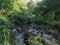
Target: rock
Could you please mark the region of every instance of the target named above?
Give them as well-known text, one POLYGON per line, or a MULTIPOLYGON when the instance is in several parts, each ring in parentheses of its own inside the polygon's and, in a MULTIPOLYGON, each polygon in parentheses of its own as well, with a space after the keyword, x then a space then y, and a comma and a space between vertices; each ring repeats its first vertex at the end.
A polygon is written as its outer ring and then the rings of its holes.
POLYGON ((29 32, 28 33, 36 35, 38 34, 38 31, 35 29, 31 29, 27 31, 29 32))
POLYGON ((22 30, 19 26, 17 29, 18 33, 22 33, 22 30))
POLYGON ((43 34, 43 38, 44 37, 50 40, 53 38, 51 36, 47 34, 43 34))

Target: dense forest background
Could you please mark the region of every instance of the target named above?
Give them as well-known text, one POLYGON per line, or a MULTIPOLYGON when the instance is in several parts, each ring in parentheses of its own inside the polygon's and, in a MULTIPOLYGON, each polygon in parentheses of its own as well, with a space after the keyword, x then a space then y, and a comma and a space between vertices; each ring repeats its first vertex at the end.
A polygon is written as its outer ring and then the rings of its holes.
MULTIPOLYGON (((11 32, 11 28, 13 24, 15 27, 24 27, 22 26, 29 27, 25 25, 35 24, 36 26, 34 27, 38 27, 40 31, 41 29, 42 33, 43 31, 47 32, 48 35, 50 31, 51 35, 54 39, 53 40, 55 39, 55 41, 56 39, 59 44, 60 42, 60 0, 49 0, 35 1, 29 0, 31 1, 25 0, 0 0, 0 45, 10 45, 9 41, 10 43, 10 38, 11 34, 10 36, 11 32)), ((28 43, 31 45, 45 45, 41 42, 39 42, 35 39, 39 38, 39 35, 34 38, 34 36, 32 37, 27 37, 28 39, 28 43)), ((56 45, 54 43, 51 45, 56 45)), ((41 34, 40 37, 42 38, 41 34)), ((50 44, 45 44, 48 45, 50 44)), ((27 34, 29 34, 28 32, 27 34)), ((14 42, 13 40, 12 42, 14 42)))

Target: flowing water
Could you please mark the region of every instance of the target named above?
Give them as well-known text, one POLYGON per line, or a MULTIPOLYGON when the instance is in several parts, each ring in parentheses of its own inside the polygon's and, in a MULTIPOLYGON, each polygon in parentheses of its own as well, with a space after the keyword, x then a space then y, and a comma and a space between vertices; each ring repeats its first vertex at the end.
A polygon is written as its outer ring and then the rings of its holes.
POLYGON ((20 33, 17 37, 16 35, 16 45, 24 45, 24 40, 22 32, 21 35, 20 33))
MULTIPOLYGON (((25 32, 20 28, 19 27, 17 32, 17 29, 13 29, 12 33, 13 31, 14 33, 15 41, 16 45, 26 45, 24 41, 24 36, 26 35, 22 32, 25 32)), ((39 31, 35 28, 34 27, 36 26, 31 25, 28 30, 23 29, 27 32, 28 36, 30 34, 34 35, 38 35, 39 31)), ((43 33, 43 37, 47 39, 44 40, 48 39, 47 40, 49 39, 50 41, 52 39, 50 35, 44 34, 43 33)))

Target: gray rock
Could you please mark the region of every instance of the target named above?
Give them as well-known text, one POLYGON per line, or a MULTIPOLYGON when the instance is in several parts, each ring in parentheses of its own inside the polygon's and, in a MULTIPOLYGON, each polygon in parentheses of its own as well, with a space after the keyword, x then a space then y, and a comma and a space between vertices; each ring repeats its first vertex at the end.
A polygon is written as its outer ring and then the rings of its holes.
POLYGON ((44 37, 50 40, 53 38, 49 35, 45 34, 43 34, 43 38, 44 37))
POLYGON ((29 29, 28 32, 36 35, 38 34, 38 31, 35 29, 29 29))

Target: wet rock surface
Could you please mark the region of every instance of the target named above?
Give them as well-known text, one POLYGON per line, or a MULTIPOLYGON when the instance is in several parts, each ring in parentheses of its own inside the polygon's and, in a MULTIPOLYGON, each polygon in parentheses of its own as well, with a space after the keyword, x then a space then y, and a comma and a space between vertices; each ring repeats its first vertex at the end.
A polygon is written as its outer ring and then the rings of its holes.
MULTIPOLYGON (((14 41, 15 40, 16 45, 29 45, 27 41, 25 40, 27 40, 29 36, 36 36, 40 33, 41 33, 39 28, 34 25, 31 24, 31 25, 27 27, 25 26, 22 27, 24 28, 19 27, 11 29, 11 37, 14 41)), ((41 36, 42 34, 42 38, 46 39, 45 38, 48 40, 52 40, 52 39, 51 35, 46 34, 42 32, 41 36)), ((45 40, 41 41, 45 44, 46 44, 45 40)), ((60 39, 60 37, 57 38, 60 39)), ((39 38, 39 40, 40 40, 40 39, 39 38)))

